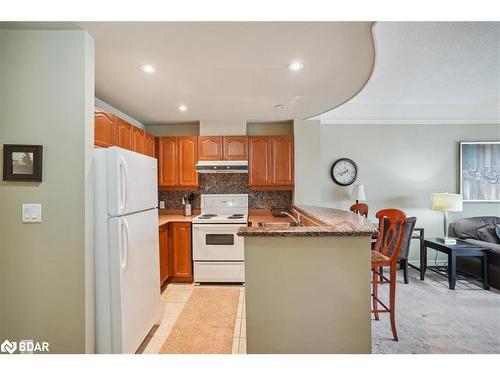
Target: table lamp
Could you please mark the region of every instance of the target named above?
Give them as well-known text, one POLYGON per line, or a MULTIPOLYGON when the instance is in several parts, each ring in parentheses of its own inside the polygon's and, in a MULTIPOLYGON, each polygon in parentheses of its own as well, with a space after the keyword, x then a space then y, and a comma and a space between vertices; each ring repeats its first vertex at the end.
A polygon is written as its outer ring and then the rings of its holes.
POLYGON ((351 198, 355 199, 357 205, 359 202, 360 201, 366 201, 366 197, 364 191, 364 185, 354 185, 353 188, 351 195, 351 198))
POLYGON ((463 210, 463 203, 461 194, 437 193, 433 193, 431 197, 432 203, 432 210, 443 211, 444 215, 444 238, 438 238, 446 244, 456 244, 456 240, 448 237, 448 211, 453 212, 459 212, 463 210))

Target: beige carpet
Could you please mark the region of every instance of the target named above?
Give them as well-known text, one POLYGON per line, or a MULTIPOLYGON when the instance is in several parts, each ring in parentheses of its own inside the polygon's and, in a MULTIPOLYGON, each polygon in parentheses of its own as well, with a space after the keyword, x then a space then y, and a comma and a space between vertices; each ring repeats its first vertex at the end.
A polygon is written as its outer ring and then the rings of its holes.
POLYGON ((239 288, 209 288, 197 287, 193 292, 183 309, 170 334, 160 350, 159 354, 231 354, 233 337, 240 292, 239 288))

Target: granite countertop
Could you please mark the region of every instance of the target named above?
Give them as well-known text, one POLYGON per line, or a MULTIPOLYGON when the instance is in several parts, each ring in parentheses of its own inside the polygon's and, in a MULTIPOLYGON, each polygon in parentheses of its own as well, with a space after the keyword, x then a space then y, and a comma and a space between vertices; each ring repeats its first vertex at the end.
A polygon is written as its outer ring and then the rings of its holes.
POLYGON ((376 227, 366 218, 348 211, 322 207, 302 205, 292 207, 297 213, 318 223, 318 226, 282 227, 265 228, 259 227, 241 227, 238 231, 238 236, 259 237, 307 237, 330 236, 370 236, 377 233, 376 227))
POLYGON ((170 213, 167 211, 160 211, 158 221, 158 225, 159 227, 168 223, 173 222, 192 222, 193 218, 198 215, 193 215, 188 217, 178 213, 170 213))

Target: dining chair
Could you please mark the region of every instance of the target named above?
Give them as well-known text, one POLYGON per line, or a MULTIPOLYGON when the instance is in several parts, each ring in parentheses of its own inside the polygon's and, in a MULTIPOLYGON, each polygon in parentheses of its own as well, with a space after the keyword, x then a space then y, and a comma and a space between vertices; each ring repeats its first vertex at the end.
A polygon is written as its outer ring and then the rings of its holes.
POLYGON ((379 232, 377 240, 371 253, 372 288, 372 301, 375 320, 379 320, 379 313, 390 313, 390 318, 391 328, 394 340, 398 341, 395 317, 396 280, 397 272, 397 266, 403 237, 404 227, 406 216, 404 212, 396 209, 384 209, 377 212, 376 217, 379 221, 379 232), (389 307, 378 298, 378 284, 389 284, 389 307), (383 267, 390 267, 389 278, 385 277, 380 270, 383 267), (379 309, 379 304, 383 307, 379 309))

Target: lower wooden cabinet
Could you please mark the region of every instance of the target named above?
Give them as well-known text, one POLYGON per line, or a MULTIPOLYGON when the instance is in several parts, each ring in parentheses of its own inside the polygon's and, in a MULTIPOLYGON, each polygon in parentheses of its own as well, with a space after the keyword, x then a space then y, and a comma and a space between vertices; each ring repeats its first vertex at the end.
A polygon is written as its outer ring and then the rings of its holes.
POLYGON ((172 280, 180 282, 193 282, 193 269, 192 260, 191 237, 191 223, 179 223, 171 223, 170 231, 172 240, 172 258, 173 262, 172 273, 172 280))
POLYGON ((168 232, 168 224, 165 224, 159 227, 159 253, 160 275, 160 285, 162 286, 167 283, 170 275, 171 263, 169 257, 168 232))

